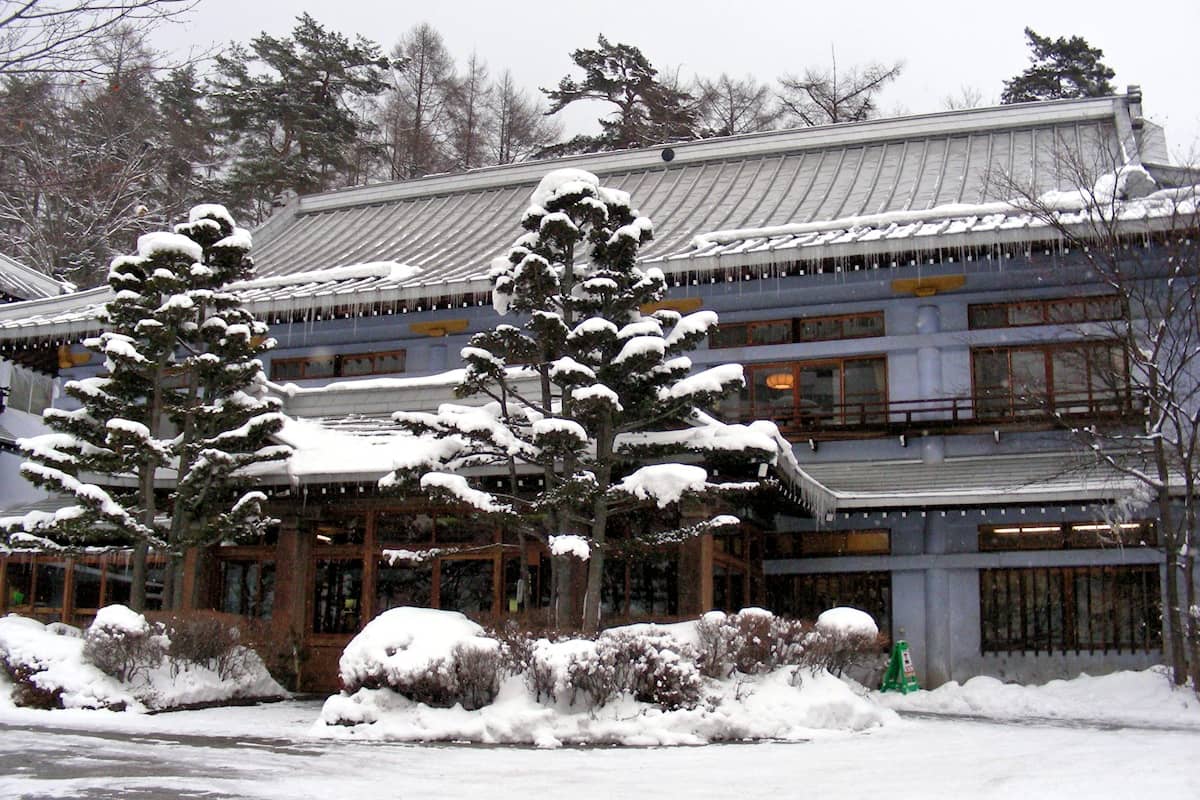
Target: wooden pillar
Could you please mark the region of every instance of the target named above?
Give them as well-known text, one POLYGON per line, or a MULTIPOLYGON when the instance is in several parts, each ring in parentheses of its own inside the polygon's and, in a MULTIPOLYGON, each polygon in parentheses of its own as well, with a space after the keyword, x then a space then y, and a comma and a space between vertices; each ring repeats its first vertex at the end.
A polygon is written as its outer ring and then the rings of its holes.
POLYGON ((713 608, 714 598, 713 576, 714 568, 714 553, 715 545, 712 533, 707 533, 700 536, 700 555, 698 568, 699 572, 698 578, 700 607, 699 612, 704 613, 713 608))
POLYGON ((366 521, 364 533, 362 595, 359 601, 361 613, 360 621, 363 626, 376 616, 377 576, 378 557, 376 553, 377 549, 376 534, 376 523, 377 511, 370 510, 365 512, 366 521))
POLYGON ((74 570, 75 558, 69 558, 64 561, 64 585, 63 590, 62 605, 60 613, 60 620, 65 623, 71 624, 73 620, 74 608, 74 570))
POLYGON ((275 634, 285 639, 290 635, 299 638, 305 630, 307 602, 308 564, 308 549, 299 530, 299 520, 295 515, 283 516, 276 546, 275 561, 275 598, 271 623, 275 634))
POLYGON ((192 547, 186 550, 181 565, 182 575, 176 576, 176 580, 182 580, 181 611, 193 611, 199 606, 199 591, 201 587, 196 584, 201 580, 198 571, 200 562, 198 548, 192 547))

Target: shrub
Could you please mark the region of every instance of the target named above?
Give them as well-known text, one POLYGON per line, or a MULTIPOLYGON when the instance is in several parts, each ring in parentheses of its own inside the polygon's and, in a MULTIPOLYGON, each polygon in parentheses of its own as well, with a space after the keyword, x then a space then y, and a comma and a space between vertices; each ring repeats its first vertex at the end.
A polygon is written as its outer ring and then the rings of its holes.
POLYGON ((701 699, 703 686, 700 672, 696 666, 696 656, 692 649, 665 635, 619 632, 603 635, 600 640, 598 650, 600 660, 611 665, 616 691, 629 693, 638 701, 654 704, 666 710, 695 707, 701 699))
POLYGON ((171 661, 172 671, 175 676, 189 663, 213 670, 223 680, 236 680, 244 676, 250 668, 251 651, 240 644, 240 633, 237 627, 212 614, 193 613, 172 615, 165 624, 170 643, 167 652, 171 661))
POLYGON ((501 653, 499 647, 478 646, 473 643, 456 645, 453 654, 453 664, 455 681, 457 690, 455 700, 468 710, 474 710, 490 704, 498 694, 501 668, 501 653))
POLYGON ((131 683, 136 676, 147 673, 161 664, 166 654, 169 642, 161 624, 151 624, 143 617, 124 606, 114 605, 101 609, 93 623, 84 634, 83 657, 103 672, 124 683, 131 683))

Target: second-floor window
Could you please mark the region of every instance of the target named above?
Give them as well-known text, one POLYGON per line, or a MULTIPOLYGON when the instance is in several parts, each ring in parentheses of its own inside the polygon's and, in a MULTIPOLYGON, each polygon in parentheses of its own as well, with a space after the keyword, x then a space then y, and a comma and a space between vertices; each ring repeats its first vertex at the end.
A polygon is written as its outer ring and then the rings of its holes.
POLYGON ((274 359, 271 363, 270 372, 271 380, 279 381, 339 377, 350 377, 402 373, 405 369, 405 350, 393 350, 389 351, 274 359))
POLYGON ((1121 302, 1118 296, 1104 296, 1025 300, 1008 302, 970 305, 968 311, 969 328, 976 329, 1015 327, 1037 325, 1111 321, 1121 318, 1121 302))
POLYGON ((709 337, 709 348, 723 348, 874 337, 884 335, 884 320, 882 311, 856 314, 795 318, 727 324, 722 324, 709 337))
POLYGON ((788 430, 808 430, 866 424, 885 420, 887 392, 886 361, 883 357, 860 358, 748 365, 746 369, 747 384, 734 409, 727 407, 738 419, 769 419, 788 430))
POLYGON ((982 348, 971 351, 976 416, 990 418, 1009 418, 1043 416, 1047 414, 1123 414, 1133 410, 1126 359, 1120 346, 1111 342, 1080 342, 1068 344, 1047 344, 999 348, 982 348))

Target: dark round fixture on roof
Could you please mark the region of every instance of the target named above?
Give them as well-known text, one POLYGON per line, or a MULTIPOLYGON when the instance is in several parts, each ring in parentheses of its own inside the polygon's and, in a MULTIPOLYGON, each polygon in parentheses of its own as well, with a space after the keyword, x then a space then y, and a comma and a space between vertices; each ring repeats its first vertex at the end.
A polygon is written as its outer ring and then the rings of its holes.
POLYGON ((673 160, 675 156, 675 152, 672 148, 668 147, 661 150, 661 157, 664 162, 669 162, 673 160))

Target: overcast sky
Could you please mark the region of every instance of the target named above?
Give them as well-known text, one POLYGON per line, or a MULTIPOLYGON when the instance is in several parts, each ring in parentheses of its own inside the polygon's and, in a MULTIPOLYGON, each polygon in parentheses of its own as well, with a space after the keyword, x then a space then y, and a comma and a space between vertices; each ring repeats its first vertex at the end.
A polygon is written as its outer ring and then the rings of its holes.
MULTIPOLYGON (((1197 37, 1200 32, 1200 0, 1151 0, 1140 2, 1043 0, 995 2, 890 2, 859 0, 837 2, 740 0, 673 2, 537 3, 476 0, 428 0, 419 3, 372 0, 202 0, 187 23, 168 26, 157 37, 158 46, 170 50, 248 40, 261 31, 286 35, 302 10, 341 33, 366 35, 389 50, 407 28, 426 20, 441 32, 449 50, 461 62, 474 48, 495 73, 507 66, 526 88, 551 87, 573 68, 568 54, 575 48, 593 46, 599 32, 614 40, 638 46, 657 68, 682 67, 684 75, 750 74, 764 82, 811 65, 828 65, 833 46, 840 66, 869 61, 904 61, 903 75, 880 98, 886 113, 918 113, 941 110, 945 96, 959 94, 962 86, 980 90, 986 100, 998 102, 1003 80, 1019 73, 1028 63, 1023 27, 1054 37, 1080 35, 1104 51, 1104 62, 1116 71, 1115 87, 1141 84, 1147 116, 1166 127, 1169 148, 1177 161, 1200 161, 1200 91, 1197 87, 1197 37)), ((599 110, 578 109, 565 119, 570 134, 590 127, 599 110)))

